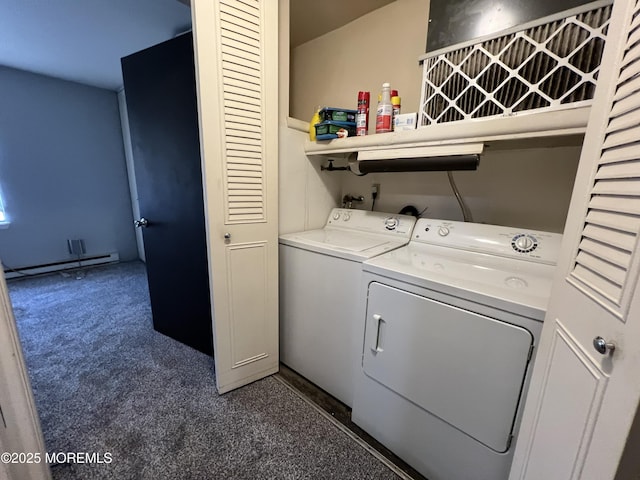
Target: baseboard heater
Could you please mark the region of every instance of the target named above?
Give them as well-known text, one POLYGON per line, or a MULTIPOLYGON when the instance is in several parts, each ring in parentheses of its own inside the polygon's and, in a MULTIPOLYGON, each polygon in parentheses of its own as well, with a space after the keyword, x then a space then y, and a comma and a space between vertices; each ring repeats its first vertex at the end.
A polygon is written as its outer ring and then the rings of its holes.
POLYGON ((51 263, 19 268, 20 269, 4 269, 5 277, 8 279, 22 277, 25 275, 35 275, 90 266, 93 266, 118 262, 119 260, 119 255, 116 251, 115 253, 89 256, 83 257, 79 259, 74 259, 51 263))

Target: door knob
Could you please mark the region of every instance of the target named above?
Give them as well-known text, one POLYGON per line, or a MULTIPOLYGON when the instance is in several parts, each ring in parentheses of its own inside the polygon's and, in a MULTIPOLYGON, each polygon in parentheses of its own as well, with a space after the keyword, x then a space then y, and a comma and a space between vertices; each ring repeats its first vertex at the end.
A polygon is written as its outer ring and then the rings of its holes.
POLYGON ((231 234, 229 233, 225 233, 224 235, 224 239, 226 240, 230 240, 231 238, 231 234))
POLYGON ((147 219, 143 217, 138 220, 134 220, 134 223, 135 227, 139 228, 142 227, 147 227, 149 223, 147 219))
POLYGON ((593 341, 593 345, 596 351, 602 355, 609 354, 613 353, 616 347, 615 343, 611 342, 606 342, 606 340, 599 336, 596 336, 593 341))

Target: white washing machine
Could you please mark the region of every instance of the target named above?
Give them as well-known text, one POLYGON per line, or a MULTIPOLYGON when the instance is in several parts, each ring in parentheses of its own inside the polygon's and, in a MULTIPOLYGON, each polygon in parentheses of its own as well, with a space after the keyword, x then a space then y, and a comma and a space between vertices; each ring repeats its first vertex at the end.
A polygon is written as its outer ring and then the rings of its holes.
POLYGON ((358 315, 358 305, 363 261, 407 244, 410 239, 416 218, 409 216, 349 209, 333 209, 324 228, 280 236, 279 258, 280 268, 280 359, 286 365, 348 405, 352 406, 354 378, 361 349, 362 327, 358 315))
POLYGON ((352 420, 430 480, 507 480, 509 472, 521 410, 549 296, 562 235, 514 228, 427 219, 419 219, 414 229, 411 241, 407 246, 363 262, 362 315, 365 325, 352 414, 352 420))

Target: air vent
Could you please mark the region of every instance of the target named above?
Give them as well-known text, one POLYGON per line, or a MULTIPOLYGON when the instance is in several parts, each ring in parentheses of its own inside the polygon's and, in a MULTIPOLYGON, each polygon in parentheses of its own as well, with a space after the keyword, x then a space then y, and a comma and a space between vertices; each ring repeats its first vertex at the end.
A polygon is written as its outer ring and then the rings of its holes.
POLYGON ((571 106, 588 104, 592 101, 612 6, 599 2, 586 7, 592 9, 561 18, 557 15, 526 25, 523 29, 472 44, 449 48, 424 56, 420 127, 441 123, 497 116, 506 116, 525 111, 561 109, 571 106))

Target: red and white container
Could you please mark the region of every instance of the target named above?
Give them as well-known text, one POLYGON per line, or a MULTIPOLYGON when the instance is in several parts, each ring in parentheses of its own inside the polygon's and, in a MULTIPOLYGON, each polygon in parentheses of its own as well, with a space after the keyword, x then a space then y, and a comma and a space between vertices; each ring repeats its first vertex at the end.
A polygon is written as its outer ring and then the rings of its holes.
POLYGON ((356 118, 356 136, 364 136, 368 134, 368 125, 370 97, 370 92, 366 91, 360 91, 358 94, 358 98, 356 118))

